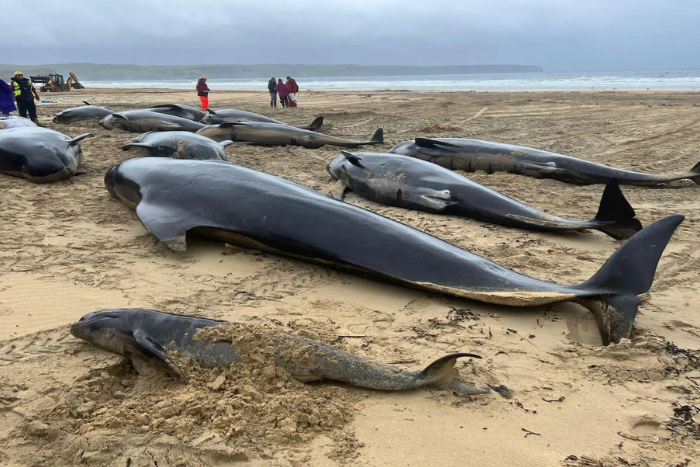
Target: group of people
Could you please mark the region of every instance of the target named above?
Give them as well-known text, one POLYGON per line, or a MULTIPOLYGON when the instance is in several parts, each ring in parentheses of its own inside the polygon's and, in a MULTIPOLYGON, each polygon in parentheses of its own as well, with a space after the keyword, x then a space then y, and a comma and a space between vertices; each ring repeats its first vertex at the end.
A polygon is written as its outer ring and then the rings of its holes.
POLYGON ((277 107, 277 98, 279 95, 279 99, 283 107, 297 107, 297 99, 296 95, 299 90, 297 82, 292 77, 288 76, 286 78, 286 83, 279 79, 276 81, 275 77, 271 77, 268 83, 268 88, 270 95, 270 107, 277 107))
POLYGON ((0 114, 6 116, 17 109, 21 117, 27 118, 27 114, 33 122, 38 123, 35 101, 39 101, 40 97, 30 79, 24 77, 22 71, 16 71, 11 79, 11 85, 0 78, 0 114))
MULTIPOLYGON (((277 80, 272 76, 268 83, 268 88, 270 95, 270 107, 277 107, 277 96, 283 107, 297 107, 297 94, 299 87, 295 79, 288 75, 284 83, 281 78, 277 80)), ((201 103, 201 110, 206 111, 208 108, 208 94, 211 91, 207 84, 207 77, 203 76, 198 81, 196 87, 197 94, 201 103)))

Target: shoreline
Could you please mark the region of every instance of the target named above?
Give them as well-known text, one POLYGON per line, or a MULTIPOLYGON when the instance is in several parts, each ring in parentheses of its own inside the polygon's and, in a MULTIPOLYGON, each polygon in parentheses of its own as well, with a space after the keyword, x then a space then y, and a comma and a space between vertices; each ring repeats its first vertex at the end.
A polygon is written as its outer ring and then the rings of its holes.
MULTIPOLYGON (((590 88, 586 87, 574 88, 505 88, 497 87, 481 88, 447 89, 443 87, 403 87, 399 89, 380 87, 357 88, 353 87, 345 88, 338 87, 328 88, 307 87, 300 92, 343 92, 347 93, 356 92, 420 92, 469 93, 547 93, 588 92, 669 92, 686 92, 691 93, 700 92, 700 87, 656 88, 645 87, 631 88, 590 88)), ((106 90, 135 90, 139 92, 148 92, 148 90, 173 91, 189 91, 189 88, 179 87, 108 86, 90 87, 89 81, 85 89, 106 90)), ((212 92, 222 91, 233 92, 252 92, 261 91, 268 92, 262 85, 260 88, 245 88, 231 87, 213 88, 212 92)))

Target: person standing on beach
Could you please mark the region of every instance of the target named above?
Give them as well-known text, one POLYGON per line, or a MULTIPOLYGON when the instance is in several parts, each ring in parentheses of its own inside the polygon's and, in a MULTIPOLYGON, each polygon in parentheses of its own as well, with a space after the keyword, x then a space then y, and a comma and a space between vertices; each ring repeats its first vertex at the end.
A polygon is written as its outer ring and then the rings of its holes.
POLYGON ((270 101, 270 106, 272 107, 276 107, 277 105, 277 98, 276 81, 275 77, 271 77, 271 78, 268 82, 268 88, 270 95, 271 100, 270 101))
POLYGON ((29 117, 34 123, 38 123, 35 101, 35 98, 38 102, 40 99, 39 95, 32 83, 28 78, 24 78, 22 71, 16 71, 11 81, 17 108, 21 117, 27 118, 27 113, 29 113, 29 117))
POLYGON ((0 79, 0 114, 4 116, 8 116, 13 111, 17 110, 14 102, 13 93, 12 87, 4 81, 5 80, 0 79))
POLYGON ((278 94, 283 107, 289 107, 288 99, 289 93, 289 89, 287 85, 279 78, 276 88, 278 94))
POLYGON ((199 96, 201 103, 201 110, 206 111, 208 108, 208 95, 210 90, 206 82, 208 77, 202 76, 198 81, 196 87, 198 97, 199 96))
POLYGON ((286 83, 290 93, 288 97, 290 107, 297 107, 297 102, 296 93, 298 92, 299 88, 297 83, 294 79, 287 75, 286 79, 287 79, 286 83))

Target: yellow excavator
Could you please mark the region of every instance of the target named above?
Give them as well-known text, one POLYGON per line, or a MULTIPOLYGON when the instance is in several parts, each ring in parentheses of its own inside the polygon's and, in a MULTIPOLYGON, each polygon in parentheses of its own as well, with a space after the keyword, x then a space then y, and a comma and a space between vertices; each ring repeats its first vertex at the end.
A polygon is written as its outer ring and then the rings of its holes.
POLYGON ((73 72, 69 72, 69 79, 65 81, 63 75, 54 73, 45 75, 30 76, 31 81, 35 84, 41 84, 40 91, 43 92, 49 91, 50 92, 58 92, 69 91, 72 89, 84 89, 84 87, 78 80, 76 76, 73 72))

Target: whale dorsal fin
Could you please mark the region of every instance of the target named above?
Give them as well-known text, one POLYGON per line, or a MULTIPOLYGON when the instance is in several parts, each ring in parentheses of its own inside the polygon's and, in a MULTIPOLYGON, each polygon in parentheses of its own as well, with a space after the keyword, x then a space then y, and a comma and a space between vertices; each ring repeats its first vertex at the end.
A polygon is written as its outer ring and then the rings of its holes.
POLYGON ((90 102, 86 101, 82 101, 84 104, 89 106, 92 105, 90 102))
POLYGON ((217 114, 214 110, 208 109, 207 110, 208 113, 213 115, 217 115, 217 114))
POLYGON ((361 159, 360 157, 352 153, 345 151, 341 151, 341 154, 353 165, 360 168, 366 168, 360 163, 361 159))

